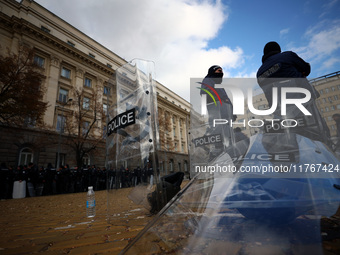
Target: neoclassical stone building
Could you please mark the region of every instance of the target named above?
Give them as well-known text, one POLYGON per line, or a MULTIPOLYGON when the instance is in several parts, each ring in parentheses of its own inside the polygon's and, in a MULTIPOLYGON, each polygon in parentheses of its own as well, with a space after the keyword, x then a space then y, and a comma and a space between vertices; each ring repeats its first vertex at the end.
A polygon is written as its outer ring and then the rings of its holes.
POLYGON ((310 82, 320 94, 320 97, 316 100, 317 106, 322 116, 326 122, 330 130, 330 133, 332 137, 336 136, 337 134, 336 126, 335 122, 332 117, 333 114, 340 114, 340 71, 332 73, 310 80, 310 82))
MULTIPOLYGON (((0 0, 0 54, 5 55, 8 49, 12 52, 17 52, 20 46, 24 45, 35 50, 35 60, 43 69, 44 80, 43 85, 46 91, 44 101, 48 102, 48 107, 44 116, 45 128, 40 128, 32 126, 26 128, 8 127, 0 124, 0 161, 13 166, 32 162, 39 166, 46 167, 49 162, 55 167, 58 163, 72 166, 76 164, 74 152, 64 144, 69 137, 64 127, 71 121, 67 116, 77 111, 86 111, 83 122, 84 128, 92 122, 94 117, 94 105, 100 105, 101 110, 97 112, 97 121, 88 141, 96 142, 96 150, 83 156, 83 163, 87 165, 95 165, 103 167, 105 163, 105 138, 106 122, 104 116, 110 106, 116 104, 115 83, 115 70, 126 63, 125 60, 35 2, 30 0, 24 0, 20 2, 13 0, 0 0), (77 91, 82 93, 77 101, 77 91)), ((176 171, 187 171, 189 162, 188 153, 188 132, 189 124, 190 104, 160 83, 156 81, 156 85, 159 115, 160 144, 160 169, 165 173, 176 171)))

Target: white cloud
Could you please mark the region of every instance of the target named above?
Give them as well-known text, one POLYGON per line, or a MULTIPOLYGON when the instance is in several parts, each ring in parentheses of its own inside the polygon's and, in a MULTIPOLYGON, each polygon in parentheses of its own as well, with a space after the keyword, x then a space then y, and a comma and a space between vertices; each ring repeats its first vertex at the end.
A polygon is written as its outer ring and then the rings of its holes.
POLYGON ((280 36, 283 36, 289 33, 290 29, 289 28, 284 28, 286 29, 282 29, 280 32, 280 36))
POLYGON ((331 0, 322 5, 322 9, 323 11, 319 16, 319 18, 322 18, 328 15, 336 5, 338 2, 338 0, 331 0))
POLYGON ((322 69, 320 70, 326 69, 326 70, 333 67, 335 64, 340 63, 340 58, 339 58, 333 57, 335 58, 331 58, 323 62, 323 63, 320 69, 322 69))
POLYGON ((331 67, 340 62, 335 60, 335 55, 339 54, 340 46, 340 20, 334 20, 331 22, 325 20, 308 29, 305 35, 308 41, 307 45, 303 47, 292 49, 295 51, 304 59, 312 63, 316 63, 320 66, 320 70, 326 70, 326 68, 332 69, 331 67))
POLYGON ((117 0, 113 1, 109 0, 72 0, 72 6, 68 0, 49 1, 37 0, 45 7, 120 56, 128 60, 135 58, 141 58, 155 61, 156 79, 170 89, 189 101, 189 86, 191 77, 204 77, 209 67, 214 64, 219 64, 224 68, 226 75, 230 69, 240 66, 244 62, 242 49, 238 48, 232 49, 226 46, 213 49, 207 49, 208 41, 218 36, 219 31, 228 18, 227 7, 223 5, 221 1, 199 0, 117 0))

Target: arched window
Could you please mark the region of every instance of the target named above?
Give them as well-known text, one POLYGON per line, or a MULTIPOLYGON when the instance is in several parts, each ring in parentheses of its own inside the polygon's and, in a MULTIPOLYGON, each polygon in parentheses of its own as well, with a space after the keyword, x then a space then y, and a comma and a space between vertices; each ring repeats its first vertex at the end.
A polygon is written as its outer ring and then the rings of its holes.
POLYGON ((33 162, 33 150, 27 147, 26 147, 22 149, 21 150, 19 156, 19 160, 18 165, 27 165, 32 162, 33 162))

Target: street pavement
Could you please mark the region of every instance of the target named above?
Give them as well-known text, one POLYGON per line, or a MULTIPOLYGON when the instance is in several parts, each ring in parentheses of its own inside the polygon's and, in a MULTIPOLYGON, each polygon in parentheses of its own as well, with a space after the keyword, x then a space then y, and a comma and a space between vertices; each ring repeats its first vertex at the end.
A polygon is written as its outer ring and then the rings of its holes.
POLYGON ((0 254, 33 254, 37 253, 50 254, 118 254, 139 231, 153 218, 143 206, 135 204, 127 197, 132 188, 126 188, 115 190, 111 193, 104 191, 99 191, 95 192, 96 198, 96 216, 93 218, 86 218, 86 193, 77 193, 60 195, 4 200, 0 201, 0 254), (108 196, 112 202, 108 208, 108 196))
MULTIPOLYGON (((0 254, 33 254, 37 253, 50 254, 117 254, 155 217, 150 215, 148 210, 141 205, 137 205, 128 198, 132 187, 110 191, 96 191, 96 216, 92 218, 86 218, 86 192, 60 195, 3 200, 0 201, 0 254)), ((331 255, 340 254, 340 207, 338 211, 333 217, 321 219, 321 226, 324 255, 331 255)), ((262 255, 266 253, 255 253, 262 255)))

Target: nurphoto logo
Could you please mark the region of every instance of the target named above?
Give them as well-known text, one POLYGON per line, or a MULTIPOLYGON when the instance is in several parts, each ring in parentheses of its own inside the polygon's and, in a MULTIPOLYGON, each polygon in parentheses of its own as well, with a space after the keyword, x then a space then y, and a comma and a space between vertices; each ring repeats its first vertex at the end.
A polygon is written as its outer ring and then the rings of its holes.
MULTIPOLYGON (((224 101, 219 94, 219 89, 224 89, 232 100, 232 114, 237 116, 246 114, 260 117, 246 120, 245 118, 240 119, 236 122, 232 116, 222 116, 218 117, 209 116, 214 127, 227 124, 233 127, 234 125, 254 127, 257 128, 266 125, 270 125, 274 127, 278 125, 284 128, 289 127, 304 126, 304 116, 311 116, 312 114, 308 104, 312 97, 310 90, 304 87, 292 86, 283 86, 284 82, 277 81, 278 86, 271 86, 265 90, 261 88, 267 102, 265 107, 258 107, 258 95, 254 87, 246 89, 242 87, 242 83, 238 86, 239 80, 234 83, 227 79, 227 83, 211 85, 197 81, 195 88, 205 92, 201 93, 200 107, 201 115, 209 115, 207 105, 207 98, 210 97, 212 99, 209 107, 216 107, 219 112, 219 107, 223 108, 224 101), (295 113, 301 113, 298 115, 290 115, 293 108, 295 113), (205 85, 197 88, 197 84, 205 85), (275 116, 271 120, 269 116, 275 116)), ((293 81, 294 85, 300 83, 293 81)))
MULTIPOLYGON (((213 87, 209 85, 204 83, 198 82, 198 83, 203 85, 207 87, 216 95, 219 100, 219 101, 222 106, 222 102, 220 97, 217 92, 213 87)), ((206 89, 199 87, 197 87, 197 88, 202 90, 208 94, 213 100, 215 105, 217 105, 216 101, 214 97, 211 92, 206 89)), ((206 108, 206 105, 205 106, 206 108)))
MULTIPOLYGON (((305 107, 303 104, 309 102, 311 95, 310 91, 304 88, 294 87, 284 87, 280 89, 281 95, 281 114, 286 116, 287 112, 287 105, 295 105, 303 114, 308 116, 312 115, 305 107), (303 98, 287 98, 288 93, 300 93, 306 96, 303 98)), ((273 99, 271 107, 269 109, 263 110, 255 109, 253 105, 253 92, 251 88, 248 89, 247 105, 250 112, 254 114, 263 116, 272 114, 277 110, 278 102, 278 88, 273 86, 272 91, 272 99, 273 99)), ((245 103, 245 97, 243 92, 241 89, 234 86, 228 86, 228 89, 231 93, 233 97, 233 114, 238 115, 243 115, 245 108, 244 101, 245 103)), ((216 106, 217 105, 216 101, 213 95, 208 90, 198 87, 196 87, 206 92, 213 100, 216 106)), ((206 100, 202 100, 201 113, 204 114, 207 107, 206 100)), ((217 97, 222 105, 222 102, 218 94, 215 89, 205 83, 204 85, 210 88, 210 87, 217 97)))

